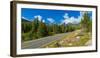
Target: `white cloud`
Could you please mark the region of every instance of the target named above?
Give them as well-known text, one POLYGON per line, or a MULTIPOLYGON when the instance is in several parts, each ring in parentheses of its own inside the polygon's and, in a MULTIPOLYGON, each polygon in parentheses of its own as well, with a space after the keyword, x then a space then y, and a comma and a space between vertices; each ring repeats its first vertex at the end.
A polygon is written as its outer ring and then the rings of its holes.
POLYGON ((41 18, 43 17, 39 15, 35 15, 37 16, 34 16, 34 18, 38 18, 39 21, 45 22, 46 21, 41 18))
POLYGON ((41 20, 44 22, 45 22, 45 20, 41 20))
POLYGON ((53 18, 47 18, 48 21, 52 23, 54 23, 55 22, 53 18))
POLYGON ((61 25, 63 23, 68 24, 69 23, 76 24, 80 22, 82 18, 83 14, 84 13, 80 12, 80 16, 78 16, 78 18, 73 17, 75 16, 70 17, 69 18, 68 13, 64 13, 66 14, 62 17, 64 17, 64 21, 63 19, 61 25))
POLYGON ((63 19, 68 19, 69 18, 68 13, 65 13, 63 17, 65 18, 63 19))
POLYGON ((68 24, 68 23, 72 23, 75 24, 80 22, 80 20, 79 19, 74 17, 70 17, 70 18, 63 20, 62 24, 63 23, 68 24))
POLYGON ((23 17, 21 18, 27 20, 29 20, 27 18, 23 17))
POLYGON ((42 16, 38 15, 37 15, 35 16, 34 17, 34 18, 38 18, 39 22, 40 21, 42 20, 42 16))
POLYGON ((29 21, 31 21, 31 19, 27 19, 26 17, 23 17, 21 18, 29 21))

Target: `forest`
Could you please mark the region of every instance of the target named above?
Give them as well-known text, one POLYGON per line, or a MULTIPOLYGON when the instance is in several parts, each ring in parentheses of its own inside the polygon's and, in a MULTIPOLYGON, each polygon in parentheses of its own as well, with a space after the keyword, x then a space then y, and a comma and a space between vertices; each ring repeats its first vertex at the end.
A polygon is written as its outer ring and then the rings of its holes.
POLYGON ((22 22, 21 24, 22 28, 22 41, 26 41, 38 39, 49 36, 52 36, 56 34, 64 33, 71 32, 77 30, 81 30, 82 28, 83 32, 92 32, 92 20, 89 16, 87 11, 85 14, 84 12, 83 18, 82 18, 80 23, 75 24, 71 23, 65 24, 66 23, 61 24, 55 23, 50 24, 52 23, 46 23, 41 20, 42 21, 38 20, 38 17, 34 19, 32 20, 34 21, 30 21, 23 19, 25 18, 21 18, 22 22))

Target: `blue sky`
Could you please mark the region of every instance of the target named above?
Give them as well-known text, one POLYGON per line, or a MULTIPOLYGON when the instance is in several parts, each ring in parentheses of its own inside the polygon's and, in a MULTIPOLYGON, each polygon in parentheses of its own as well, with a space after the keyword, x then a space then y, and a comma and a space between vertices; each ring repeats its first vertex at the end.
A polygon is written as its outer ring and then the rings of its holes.
MULTIPOLYGON (((38 20, 43 20, 43 22, 50 23, 66 23, 66 24, 70 22, 70 23, 79 22, 80 22, 80 21, 82 17, 82 14, 85 12, 71 10, 56 10, 42 9, 36 9, 26 8, 22 8, 21 11, 21 17, 26 19, 30 21, 35 20, 33 19, 37 17, 40 19, 38 20)), ((92 12, 90 11, 88 11, 90 17, 92 17, 92 12)))

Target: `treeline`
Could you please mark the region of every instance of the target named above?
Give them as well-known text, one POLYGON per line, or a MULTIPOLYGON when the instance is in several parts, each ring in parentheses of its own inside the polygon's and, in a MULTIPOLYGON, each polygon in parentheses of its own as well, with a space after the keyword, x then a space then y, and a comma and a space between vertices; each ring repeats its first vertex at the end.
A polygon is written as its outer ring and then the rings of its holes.
MULTIPOLYGON (((87 31, 91 31, 90 30, 92 27, 92 23, 90 19, 90 18, 87 13, 85 14, 84 15, 82 21, 78 24, 71 24, 73 23, 66 24, 64 23, 60 25, 58 24, 52 23, 54 24, 47 24, 41 20, 40 22, 37 16, 37 18, 36 18, 31 22, 23 21, 25 22, 22 21, 22 41, 24 41, 36 39, 41 38, 47 36, 53 35, 56 34, 69 32, 74 31, 74 30, 83 28, 87 30, 87 31)), ((23 20, 25 19, 21 19, 23 20)))

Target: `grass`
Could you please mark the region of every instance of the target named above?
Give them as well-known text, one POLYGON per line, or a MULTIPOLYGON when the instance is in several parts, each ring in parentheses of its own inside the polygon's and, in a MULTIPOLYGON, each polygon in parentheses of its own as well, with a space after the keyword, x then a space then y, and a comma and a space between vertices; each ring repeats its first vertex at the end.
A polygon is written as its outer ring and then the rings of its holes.
POLYGON ((76 46, 83 46, 87 43, 85 42, 88 42, 91 38, 92 37, 90 33, 84 33, 83 36, 80 36, 80 41, 78 42, 74 42, 73 45, 76 46))
POLYGON ((27 33, 22 33, 22 41, 26 41, 29 40, 29 32, 27 33))
POLYGON ((82 32, 80 30, 76 30, 76 31, 68 33, 68 34, 59 40, 58 41, 54 41, 46 45, 42 46, 42 47, 46 48, 50 48, 63 47, 68 47, 81 46, 86 46, 86 44, 91 38, 92 37, 90 32, 82 32), (81 34, 79 33, 81 32, 81 34))

